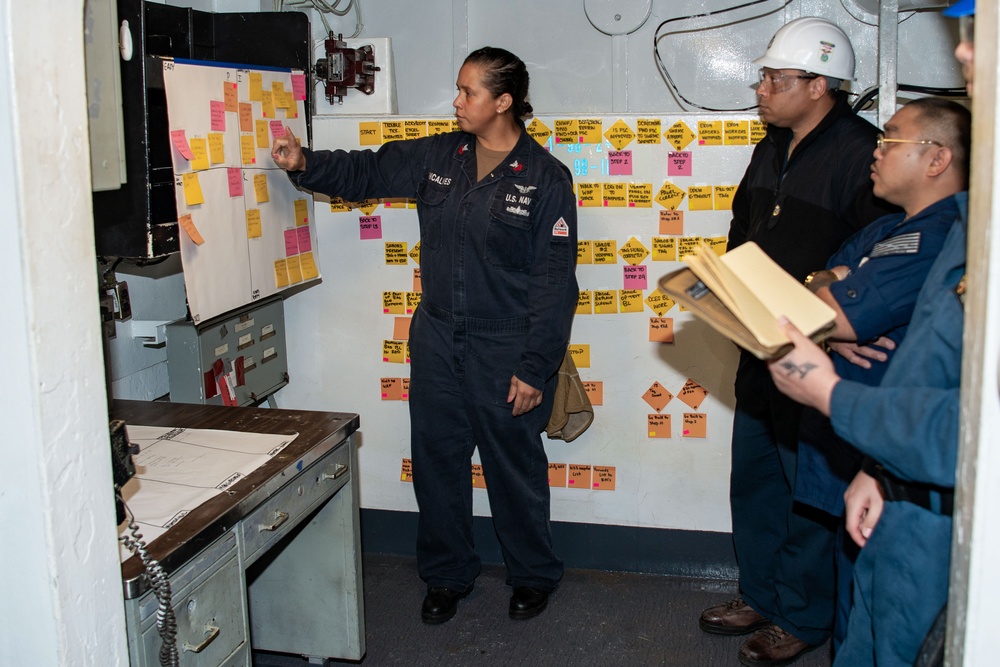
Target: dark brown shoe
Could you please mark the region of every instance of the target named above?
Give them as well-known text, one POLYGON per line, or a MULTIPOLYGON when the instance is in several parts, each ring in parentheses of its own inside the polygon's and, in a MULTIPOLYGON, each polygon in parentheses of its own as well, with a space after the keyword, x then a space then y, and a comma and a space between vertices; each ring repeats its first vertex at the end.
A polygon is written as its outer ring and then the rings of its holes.
POLYGON ((714 634, 731 636, 747 634, 766 627, 770 624, 770 620, 759 614, 743 601, 740 596, 725 603, 703 610, 699 620, 699 626, 703 631, 714 634))
POLYGON ((771 624, 755 633, 742 645, 739 654, 739 659, 742 664, 751 667, 778 667, 790 664, 807 652, 818 647, 818 645, 811 645, 774 624, 771 624))

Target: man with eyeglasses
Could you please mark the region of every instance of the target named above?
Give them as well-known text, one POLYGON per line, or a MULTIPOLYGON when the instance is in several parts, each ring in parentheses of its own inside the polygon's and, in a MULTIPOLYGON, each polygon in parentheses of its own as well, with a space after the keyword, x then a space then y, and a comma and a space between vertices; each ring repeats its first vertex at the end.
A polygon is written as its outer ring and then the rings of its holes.
MULTIPOLYGON (((735 196, 728 248, 755 241, 772 259, 800 281, 827 261, 850 235, 895 208, 873 198, 869 167, 878 129, 854 113, 840 88, 843 81, 854 79, 854 53, 848 37, 838 26, 822 18, 806 17, 789 22, 775 33, 764 55, 753 62, 761 66, 757 95, 760 116, 768 125, 766 137, 757 145, 735 196)), ((735 382, 736 405, 733 428, 730 498, 734 543, 739 569, 739 597, 703 611, 698 625, 706 632, 724 635, 753 634, 740 649, 739 660, 748 666, 786 664, 829 639, 834 615, 834 521, 827 514, 793 504, 801 406, 776 391, 765 363, 742 351, 735 382)))
MULTIPOLYGON (((826 354, 789 324, 785 328, 796 347, 770 367, 772 377, 780 391, 830 417, 835 432, 875 461, 879 488, 868 485, 847 497, 847 531, 863 546, 854 568, 854 599, 845 640, 834 665, 913 665, 930 630, 942 624, 948 593, 953 505, 958 443, 959 403, 965 294, 967 201, 959 196, 959 212, 921 290, 906 337, 893 356, 879 386, 871 387, 839 376, 826 354)), ((972 95, 974 45, 971 19, 965 19, 956 57, 963 65, 968 91, 972 95)), ((944 12, 948 16, 973 17, 976 0, 960 0, 944 12)), ((930 653, 928 664, 936 664, 941 655, 930 653)), ((929 139, 910 136, 890 138, 929 139)))

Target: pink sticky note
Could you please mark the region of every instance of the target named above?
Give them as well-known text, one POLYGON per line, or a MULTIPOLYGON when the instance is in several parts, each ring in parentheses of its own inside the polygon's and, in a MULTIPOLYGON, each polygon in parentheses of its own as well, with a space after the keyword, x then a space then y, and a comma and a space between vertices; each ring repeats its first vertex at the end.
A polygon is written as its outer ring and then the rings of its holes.
POLYGON ((190 150, 185 134, 185 130, 173 130, 170 133, 173 144, 182 156, 187 160, 191 160, 193 156, 190 150))
POLYGON ((229 190, 229 197, 243 197, 243 186, 242 169, 230 167, 227 171, 229 190))
POLYGON ((692 176, 692 153, 689 151, 683 151, 679 152, 668 152, 668 176, 692 176))
POLYGON ((296 227, 295 230, 297 237, 297 243, 300 253, 310 252, 312 250, 311 245, 311 240, 309 226, 296 227))
POLYGON ((644 265, 637 265, 635 266, 627 265, 623 267, 623 289, 639 289, 643 290, 647 289, 647 267, 644 265))
POLYGON ((293 74, 291 76, 291 83, 294 100, 306 100, 306 79, 305 74, 293 74))
POLYGON ((359 218, 360 230, 360 239, 365 240, 382 239, 381 220, 381 216, 362 216, 359 218))
POLYGON ((271 120, 269 123, 271 133, 274 138, 284 137, 286 133, 285 127, 282 121, 278 120, 271 120))
POLYGON ((632 150, 625 150, 621 151, 608 151, 608 166, 610 175, 632 175, 632 150))
POLYGON ((213 100, 210 103, 210 107, 211 127, 212 131, 217 131, 224 132, 226 129, 225 104, 221 101, 213 100))
POLYGON ((285 229, 284 234, 285 248, 286 256, 293 256, 299 254, 298 244, 296 230, 294 229, 285 229))

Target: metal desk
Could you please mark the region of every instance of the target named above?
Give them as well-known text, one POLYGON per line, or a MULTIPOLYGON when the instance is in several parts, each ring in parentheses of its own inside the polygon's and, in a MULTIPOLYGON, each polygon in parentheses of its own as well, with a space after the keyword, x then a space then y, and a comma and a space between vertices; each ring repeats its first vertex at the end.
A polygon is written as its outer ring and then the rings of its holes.
MULTIPOLYGON (((253 433, 299 433, 298 437, 270 461, 220 495, 196 508, 150 545, 149 553, 163 565, 171 583, 182 666, 250 666, 252 648, 303 655, 319 665, 328 657, 359 660, 365 652, 356 465, 359 417, 355 414, 115 400, 111 416, 131 424, 226 430, 253 433)), ((133 556, 122 564, 130 654, 133 667, 157 665, 160 639, 155 627, 157 603, 138 557, 133 556)))

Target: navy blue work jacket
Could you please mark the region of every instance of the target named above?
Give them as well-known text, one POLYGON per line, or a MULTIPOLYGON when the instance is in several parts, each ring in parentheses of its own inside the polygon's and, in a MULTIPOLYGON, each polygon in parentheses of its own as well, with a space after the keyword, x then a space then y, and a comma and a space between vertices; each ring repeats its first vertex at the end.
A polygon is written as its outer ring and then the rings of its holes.
POLYGON ((416 198, 420 228, 421 305, 451 321, 456 327, 475 326, 482 331, 525 330, 524 352, 514 375, 539 390, 557 372, 565 352, 578 298, 578 287, 575 275, 577 240, 576 200, 569 170, 522 129, 521 137, 512 151, 493 172, 477 183, 476 136, 460 132, 386 143, 376 151, 314 151, 305 149, 307 170, 288 174, 295 184, 303 188, 352 201, 374 198, 416 198))

